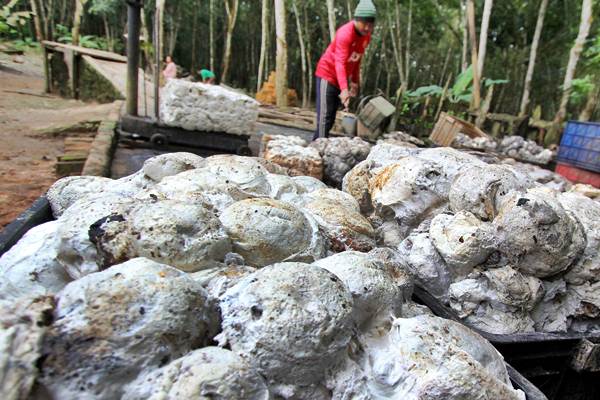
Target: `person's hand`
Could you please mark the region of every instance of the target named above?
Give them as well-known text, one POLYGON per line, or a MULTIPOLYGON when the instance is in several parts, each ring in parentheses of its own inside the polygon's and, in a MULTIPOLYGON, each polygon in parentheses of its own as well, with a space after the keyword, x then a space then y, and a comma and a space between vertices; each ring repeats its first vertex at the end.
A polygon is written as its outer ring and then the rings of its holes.
POLYGON ((346 110, 349 106, 350 100, 351 95, 348 89, 344 89, 341 93, 339 97, 340 97, 342 104, 346 110))
POLYGON ((350 96, 353 97, 357 97, 358 95, 359 89, 359 85, 356 83, 350 83, 350 96))

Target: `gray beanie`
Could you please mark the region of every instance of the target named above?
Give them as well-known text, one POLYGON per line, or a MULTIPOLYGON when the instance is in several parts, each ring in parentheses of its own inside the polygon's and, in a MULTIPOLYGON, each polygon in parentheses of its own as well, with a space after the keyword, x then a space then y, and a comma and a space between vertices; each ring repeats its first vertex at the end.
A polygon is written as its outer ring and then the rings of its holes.
POLYGON ((376 8, 372 1, 373 0, 360 0, 360 1, 355 10, 354 17, 363 18, 376 18, 376 8))

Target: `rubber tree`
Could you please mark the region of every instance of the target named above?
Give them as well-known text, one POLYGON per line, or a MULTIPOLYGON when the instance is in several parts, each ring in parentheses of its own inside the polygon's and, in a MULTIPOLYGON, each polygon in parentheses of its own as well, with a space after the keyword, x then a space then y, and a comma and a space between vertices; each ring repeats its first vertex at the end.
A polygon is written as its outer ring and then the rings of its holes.
POLYGON ((478 56, 478 74, 480 81, 483 77, 483 74, 486 54, 487 50, 487 40, 492 8, 493 6, 493 0, 485 0, 480 33, 479 49, 478 56))
POLYGON ((225 48, 223 56, 223 61, 222 76, 221 78, 222 82, 227 82, 230 67, 231 57, 232 39, 237 19, 239 0, 224 0, 225 7, 226 13, 226 33, 225 48))
POLYGON ((261 89, 263 81, 264 75, 265 60, 267 48, 267 41, 269 30, 269 6, 270 0, 262 0, 261 25, 262 26, 261 33, 261 47, 260 52, 258 72, 257 79, 257 93, 261 89))
MULTIPOLYGON (((155 5, 155 27, 157 35, 155 35, 158 45, 156 49, 158 57, 162 62, 164 59, 164 42, 165 44, 164 35, 164 18, 165 0, 156 0, 155 5)), ((156 73, 160 72, 161 67, 159 64, 159 71, 156 73)))
POLYGON ((36 38, 38 42, 45 40, 45 33, 42 26, 41 17, 41 7, 37 0, 30 0, 30 4, 33 14, 35 30, 36 30, 36 38))
POLYGON ((582 5, 581 19, 579 29, 579 33, 571 50, 564 80, 562 97, 558 111, 554 119, 555 129, 546 136, 546 144, 553 144, 558 143, 560 136, 560 127, 566 118, 568 105, 572 90, 573 80, 580 57, 587 38, 589 34, 592 23, 593 0, 583 0, 582 5))
POLYGON ((334 0, 327 0, 326 2, 327 6, 328 18, 328 24, 330 36, 330 40, 333 41, 335 36, 336 30, 336 20, 335 9, 334 0))
POLYGON ((530 100, 531 85, 537 57, 537 53, 542 32, 549 0, 541 0, 536 26, 534 35, 531 46, 528 67, 526 75, 520 109, 519 116, 523 116, 527 114, 527 110, 529 106, 530 100))
POLYGON ((287 32, 286 9, 285 0, 275 0, 275 18, 277 43, 276 50, 276 101, 278 107, 287 107, 288 103, 287 65, 287 51, 286 30, 287 32))
POLYGON ((467 0, 467 9, 469 32, 471 43, 471 54, 473 70, 473 106, 475 110, 479 110, 481 103, 480 79, 478 71, 478 57, 477 40, 475 24, 475 6, 473 0, 467 0))
POLYGON ((298 8, 296 2, 296 0, 292 0, 292 5, 295 16, 298 38, 300 46, 301 55, 302 79, 302 107, 308 107, 308 98, 307 71, 307 66, 306 53, 304 41, 304 37, 298 8))
POLYGON ((82 19, 84 12, 85 5, 87 2, 87 0, 75 0, 75 8, 73 20, 72 37, 72 45, 79 45, 80 39, 80 28, 82 19))
POLYGON ((214 7, 214 0, 210 0, 209 3, 209 58, 209 62, 211 71, 215 72, 215 50, 214 29, 214 22, 215 18, 214 7))

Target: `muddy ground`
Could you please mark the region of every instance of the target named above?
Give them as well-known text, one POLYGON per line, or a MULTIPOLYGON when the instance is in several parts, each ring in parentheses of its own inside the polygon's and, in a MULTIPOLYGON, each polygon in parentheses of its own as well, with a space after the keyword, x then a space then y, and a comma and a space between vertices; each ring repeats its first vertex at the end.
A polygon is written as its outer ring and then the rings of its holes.
POLYGON ((57 178, 55 171, 56 158, 64 151, 64 136, 90 136, 89 132, 75 130, 57 135, 56 132, 89 121, 99 121, 106 117, 110 111, 112 104, 88 104, 81 102, 44 94, 44 81, 41 55, 39 49, 17 57, 0 53, 0 218, 0 229, 12 221, 51 185, 57 178))

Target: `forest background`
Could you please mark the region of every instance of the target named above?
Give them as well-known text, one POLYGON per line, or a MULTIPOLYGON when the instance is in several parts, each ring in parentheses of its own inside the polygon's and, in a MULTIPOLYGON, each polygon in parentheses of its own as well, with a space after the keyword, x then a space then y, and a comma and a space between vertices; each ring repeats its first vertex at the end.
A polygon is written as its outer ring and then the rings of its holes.
MULTIPOLYGON (((362 63, 362 94, 382 93, 398 106, 400 117, 429 127, 441 110, 464 116, 484 108, 487 112, 514 116, 527 115, 559 124, 568 119, 599 120, 600 114, 600 0, 373 0, 379 12, 373 39, 362 63)), ((152 74, 155 16, 160 17, 161 54, 172 56, 185 75, 203 68, 212 69, 222 82, 254 94, 279 64, 283 83, 298 92, 298 106, 310 107, 313 101, 314 71, 318 59, 329 43, 336 28, 351 19, 356 0, 144 0, 142 14, 142 65, 152 74), (285 58, 277 57, 278 52, 286 50, 285 58)), ((0 15, 0 36, 16 47, 36 47, 40 40, 51 40, 124 53, 127 18, 126 0, 4 0, 0 15)))

